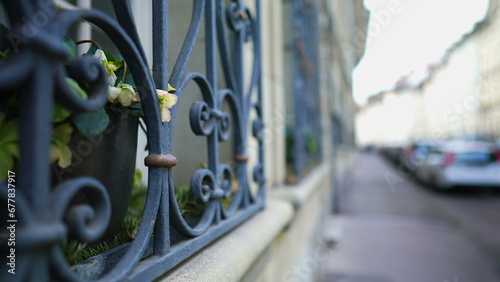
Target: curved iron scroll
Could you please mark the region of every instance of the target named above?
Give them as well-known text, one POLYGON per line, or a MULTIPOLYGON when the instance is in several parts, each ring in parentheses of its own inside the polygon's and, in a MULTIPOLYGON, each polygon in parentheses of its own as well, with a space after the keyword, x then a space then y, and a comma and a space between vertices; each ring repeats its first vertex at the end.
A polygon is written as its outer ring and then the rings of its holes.
MULTIPOLYGON (((40 281, 45 280, 80 281, 85 280, 114 281, 153 280, 262 209, 264 197, 263 153, 260 81, 260 38, 258 14, 261 4, 256 0, 255 14, 240 0, 231 1, 227 4, 222 0, 194 0, 191 23, 180 54, 171 74, 167 74, 166 59, 168 42, 167 33, 168 1, 153 1, 154 66, 152 75, 139 39, 128 1, 113 0, 117 22, 101 11, 89 10, 58 11, 51 0, 30 0, 1 1, 7 13, 10 27, 10 56, 0 64, 0 98, 16 90, 21 101, 20 140, 20 160, 16 172, 18 176, 16 191, 17 210, 16 249, 16 276, 4 271, 0 275, 1 281, 40 281), (82 177, 69 180, 51 188, 49 165, 49 150, 52 126, 52 107, 54 100, 74 112, 88 112, 101 108, 107 100, 106 72, 98 60, 92 57, 77 59, 68 68, 64 65, 68 55, 62 41, 70 26, 81 20, 87 21, 105 32, 120 51, 138 87, 143 108, 150 154, 146 161, 149 166, 148 191, 146 205, 138 231, 133 241, 72 267, 65 260, 58 243, 69 235, 82 241, 93 242, 106 230, 110 215, 110 200, 106 190, 100 182, 90 177, 82 177), (204 99, 193 104, 189 113, 192 132, 208 139, 208 168, 195 171, 191 181, 191 193, 194 199, 205 204, 204 212, 195 226, 189 225, 181 214, 175 197, 172 170, 177 161, 172 154, 172 135, 178 108, 173 107, 171 123, 162 123, 155 89, 166 89, 167 82, 177 89, 176 93, 180 101, 188 84, 193 83, 199 87, 204 99), (202 20, 205 20, 206 69, 195 73, 184 73, 199 32, 202 20), (219 143, 227 140, 232 135, 235 143, 233 151, 236 165, 234 169, 219 161, 219 143), (66 76, 90 85, 89 100, 80 100, 66 83, 66 76), (258 160, 252 177, 248 177, 248 140, 255 137, 259 145, 257 150, 258 160), (244 82, 246 68, 243 63, 243 46, 249 42, 253 43, 253 63, 250 82, 244 82), (228 89, 218 89, 217 62, 220 59, 228 89), (90 204, 73 206, 69 204, 77 193, 84 193, 89 199, 90 204), (253 180, 258 186, 258 193, 251 193, 250 184, 253 180), (247 136, 248 124, 253 124, 253 136, 247 136), (240 183, 238 191, 231 190, 235 179, 240 183), (223 102, 229 104, 230 112, 222 111, 223 102), (232 197, 229 207, 223 206, 223 200, 232 197), (35 19, 39 24, 27 24, 26 19, 35 19), (254 108, 256 118, 250 115, 254 108)), ((7 182, 0 185, 0 201, 7 202, 7 182)), ((9 251, 2 245, 2 257, 9 251)))

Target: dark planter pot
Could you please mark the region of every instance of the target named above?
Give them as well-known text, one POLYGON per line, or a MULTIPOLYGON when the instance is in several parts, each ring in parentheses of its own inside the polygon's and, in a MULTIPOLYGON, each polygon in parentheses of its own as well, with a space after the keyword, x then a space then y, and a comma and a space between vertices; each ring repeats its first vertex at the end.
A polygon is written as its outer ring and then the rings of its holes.
MULTIPOLYGON (((135 170, 137 145, 138 117, 136 116, 106 109, 110 122, 107 128, 99 135, 91 139, 83 138, 76 130, 73 134, 69 145, 68 145, 73 154, 71 166, 62 170, 57 177, 61 180, 82 176, 90 176, 100 181, 105 187, 109 195, 111 202, 111 219, 108 228, 99 241, 107 241, 112 239, 120 231, 122 224, 127 212, 132 190, 135 170)), ((82 193, 75 198, 73 204, 84 203, 88 203, 87 197, 82 193)))

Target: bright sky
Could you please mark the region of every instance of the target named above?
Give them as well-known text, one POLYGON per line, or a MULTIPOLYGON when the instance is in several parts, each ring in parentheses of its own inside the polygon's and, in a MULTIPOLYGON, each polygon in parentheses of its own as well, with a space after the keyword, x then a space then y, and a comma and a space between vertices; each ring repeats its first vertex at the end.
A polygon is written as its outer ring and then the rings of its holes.
POLYGON ((402 75, 424 68, 430 63, 438 61, 448 47, 459 39, 466 32, 471 30, 476 22, 484 18, 487 12, 488 0, 364 0, 365 6, 370 12, 370 19, 368 28, 367 43, 364 56, 353 73, 354 86, 353 93, 355 101, 359 104, 363 104, 368 96, 382 90, 391 88, 402 75))

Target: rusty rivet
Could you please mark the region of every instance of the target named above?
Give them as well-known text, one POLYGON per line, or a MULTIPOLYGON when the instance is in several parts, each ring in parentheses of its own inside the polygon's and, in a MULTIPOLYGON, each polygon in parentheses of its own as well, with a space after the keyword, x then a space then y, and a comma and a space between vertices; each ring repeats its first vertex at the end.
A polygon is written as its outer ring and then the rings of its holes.
POLYGON ((176 157, 170 154, 163 155, 155 154, 151 154, 146 157, 144 162, 146 166, 151 167, 172 167, 176 165, 177 161, 176 157))
POLYGON ((239 154, 235 156, 235 161, 238 162, 247 162, 249 158, 249 156, 245 154, 239 154))

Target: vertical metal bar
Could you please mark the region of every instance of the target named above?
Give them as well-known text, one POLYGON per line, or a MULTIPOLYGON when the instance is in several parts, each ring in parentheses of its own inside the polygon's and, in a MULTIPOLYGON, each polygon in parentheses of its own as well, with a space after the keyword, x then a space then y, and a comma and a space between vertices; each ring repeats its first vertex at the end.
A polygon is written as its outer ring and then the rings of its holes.
MULTIPOLYGON (((217 72, 216 49, 216 42, 215 1, 211 0, 206 0, 205 17, 205 31, 206 37, 205 41, 206 61, 206 76, 209 82, 215 96, 217 91, 217 72)), ((218 128, 215 127, 214 131, 207 139, 208 143, 209 165, 209 169, 216 175, 218 180, 219 174, 217 170, 219 161, 217 141, 218 143, 218 128)), ((218 104, 216 97, 214 97, 214 109, 218 109, 221 105, 218 104)))
MULTIPOLYGON (((218 110, 221 106, 218 101, 217 96, 217 75, 216 44, 216 8, 214 0, 206 0, 205 15, 205 34, 206 68, 206 76, 213 91, 214 109, 218 110)), ((208 164, 210 169, 217 179, 220 179, 221 175, 219 168, 218 126, 215 127, 211 135, 207 137, 208 155, 208 164)), ((216 211, 215 221, 216 225, 220 221, 221 217, 220 211, 216 211)))
MULTIPOLYGON (((237 89, 234 89, 236 93, 238 93, 237 97, 240 99, 240 104, 245 106, 245 102, 244 95, 245 95, 244 88, 244 60, 243 45, 245 33, 245 29, 241 29, 236 31, 233 37, 233 56, 234 66, 236 85, 237 89)), ((243 7, 242 1, 238 0, 238 7, 243 7)), ((252 107, 243 107, 243 109, 249 110, 252 107)), ((246 116, 247 112, 243 115, 246 116)))
POLYGON ((216 25, 215 16, 216 18, 215 9, 215 0, 206 0, 205 19, 205 23, 206 41, 205 40, 206 47, 206 74, 207 78, 210 83, 213 90, 215 91, 217 88, 217 72, 216 49, 216 25))
POLYGON ((21 107, 20 138, 20 177, 20 183, 19 187, 31 203, 34 212, 41 221, 44 217, 45 213, 48 211, 47 206, 49 202, 50 189, 49 166, 49 151, 52 128, 52 124, 51 120, 53 95, 54 91, 52 80, 52 72, 47 61, 40 60, 37 67, 33 72, 37 74, 33 76, 32 82, 20 91, 21 95, 20 99, 24 102, 21 107))
MULTIPOLYGON (((257 50, 258 58, 253 58, 257 60, 261 60, 262 56, 261 47, 262 49, 261 42, 261 9, 260 0, 256 0, 255 7, 256 7, 255 26, 254 36, 255 36, 254 46, 257 50)), ((261 116, 259 117, 263 120, 264 119, 263 115, 264 111, 262 103, 263 102, 262 91, 263 93, 262 76, 260 75, 262 67, 262 63, 258 64, 259 71, 258 84, 257 93, 261 116)), ((265 169, 265 155, 264 140, 260 138, 259 143, 259 161, 262 167, 261 168, 264 173, 265 169)), ((265 188, 260 191, 264 200, 265 192, 265 188)))
MULTIPOLYGON (((152 26, 153 34, 153 76, 156 87, 166 90, 168 87, 168 0, 162 0, 160 1, 153 1, 152 9, 153 17, 152 26)), ((170 231, 169 208, 169 183, 168 179, 162 179, 160 204, 154 232, 154 254, 160 256, 170 252, 170 231)), ((169 151, 171 147, 169 143, 166 147, 169 151)), ((168 169, 168 174, 172 173, 172 169, 168 169)))
MULTIPOLYGON (((21 95, 20 100, 24 101, 21 105, 20 138, 20 169, 18 174, 20 183, 18 187, 30 201, 30 207, 33 212, 34 218, 39 222, 43 222, 49 219, 51 210, 48 206, 50 194, 49 159, 49 151, 52 129, 52 111, 54 88, 50 63, 41 58, 37 63, 37 67, 33 71, 35 74, 30 84, 20 90, 21 95)), ((45 277, 49 277, 48 270, 48 257, 39 253, 33 256, 37 259, 31 267, 33 275, 27 281, 35 281, 35 278, 45 277)))
POLYGON ((292 80, 294 92, 292 93, 294 100, 294 112, 295 116, 294 135, 294 172, 297 178, 300 179, 303 166, 304 158, 303 149, 304 145, 302 132, 304 124, 303 120, 307 118, 305 114, 305 108, 303 104, 302 99, 305 89, 304 84, 307 82, 303 73, 301 70, 301 65, 305 50, 301 44, 303 41, 302 35, 303 21, 302 17, 304 12, 300 4, 303 2, 297 1, 292 2, 292 24, 294 28, 292 29, 293 51, 295 55, 293 62, 293 80, 292 80))
POLYGON ((153 1, 153 30, 153 76, 156 86, 157 87, 166 90, 168 83, 168 12, 168 0, 162 0, 158 1, 153 1))
MULTIPOLYGON (((90 39, 92 36, 92 31, 91 26, 89 23, 83 22, 78 23, 77 40, 83 40, 90 39)), ((92 7, 92 0, 78 0, 77 5, 78 7, 86 9, 91 9, 92 7)), ((78 48, 79 53, 84 53, 88 48, 87 46, 83 45, 79 45, 78 48)))

